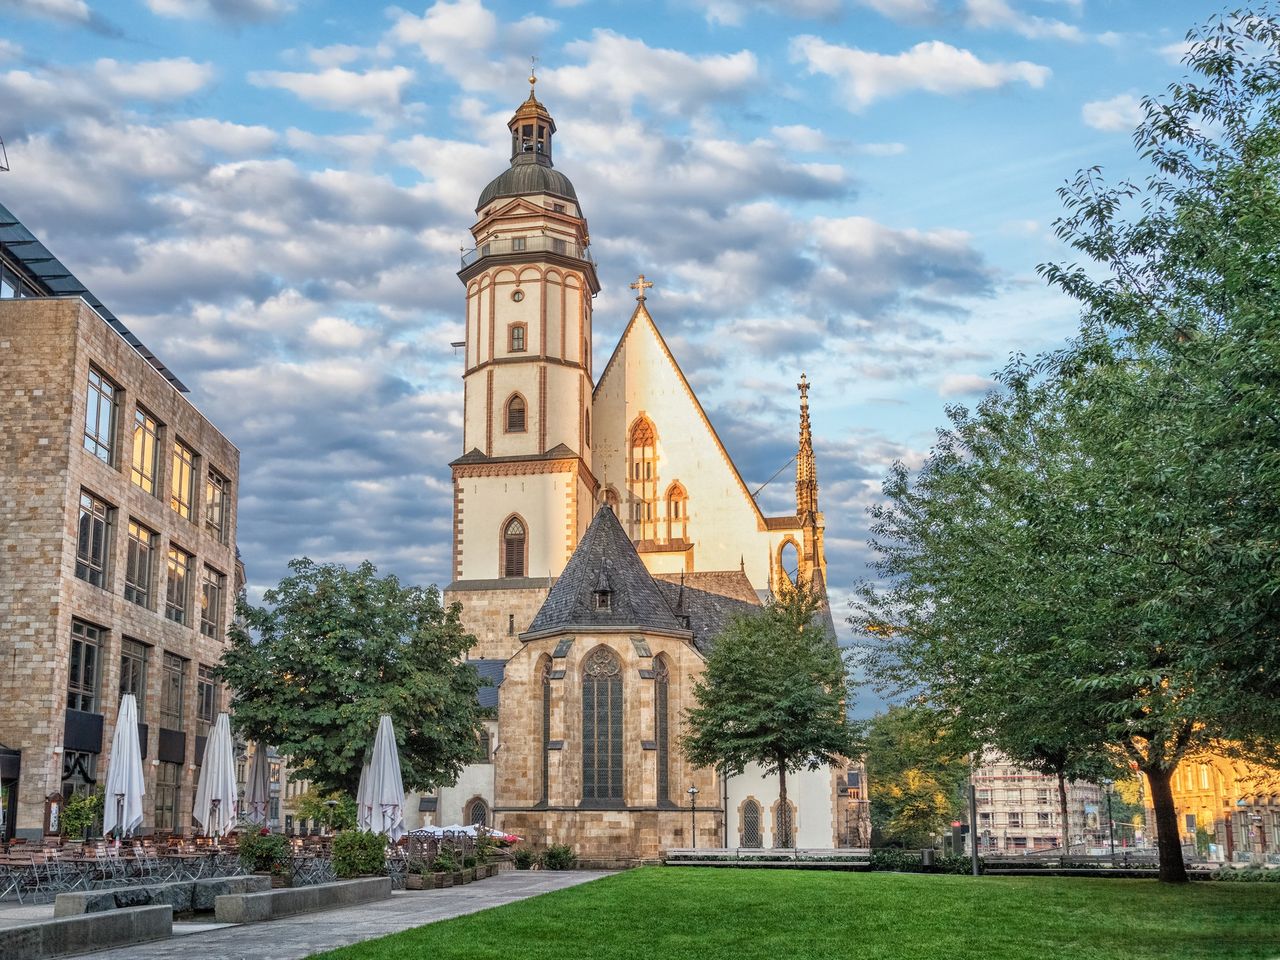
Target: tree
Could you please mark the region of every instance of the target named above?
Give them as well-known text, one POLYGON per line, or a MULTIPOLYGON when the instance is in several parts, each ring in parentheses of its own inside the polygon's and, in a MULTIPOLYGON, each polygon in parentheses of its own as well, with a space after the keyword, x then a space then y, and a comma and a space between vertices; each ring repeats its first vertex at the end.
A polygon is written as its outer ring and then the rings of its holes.
POLYGON ((885 844, 904 847, 932 847, 934 838, 946 831, 949 821, 966 815, 964 789, 970 773, 968 760, 963 751, 956 752, 937 714, 920 703, 893 706, 870 720, 866 731, 866 764, 872 826, 885 844))
POLYGON ((461 629, 458 606, 443 608, 438 588, 405 587, 393 576, 380 577, 368 561, 352 570, 303 558, 290 562, 291 574, 263 595, 268 607, 240 606, 240 622, 230 633, 231 645, 222 658, 219 675, 232 687, 234 724, 242 736, 273 744, 319 791, 355 794, 366 750, 371 746, 380 714, 393 718, 406 789, 423 790, 454 781, 464 765, 479 758, 480 709, 475 697, 483 681, 462 659, 475 640, 461 629))
POLYGON ((717 638, 707 659, 705 670, 693 683, 694 706, 685 711, 689 731, 680 740, 687 758, 696 766, 721 767, 729 775, 741 774, 748 764, 756 763, 779 778, 779 810, 788 811, 786 773, 838 763, 859 753, 858 739, 846 716, 847 676, 838 647, 820 620, 820 598, 805 588, 795 588, 760 611, 734 619, 717 638))
POLYGON ((298 817, 309 821, 322 823, 329 831, 355 829, 357 820, 357 808, 355 798, 348 794, 335 791, 326 794, 312 787, 295 800, 295 810, 298 817))

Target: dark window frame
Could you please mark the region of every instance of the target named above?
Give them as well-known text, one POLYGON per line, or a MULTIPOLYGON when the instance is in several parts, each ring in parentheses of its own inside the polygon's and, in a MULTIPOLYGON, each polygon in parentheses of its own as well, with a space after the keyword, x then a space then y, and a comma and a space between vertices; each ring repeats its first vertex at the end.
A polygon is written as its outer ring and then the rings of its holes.
POLYGON ((140 641, 129 637, 123 637, 121 647, 119 693, 121 697, 130 692, 135 696, 139 723, 145 722, 147 676, 150 648, 140 641))
POLYGON ((584 658, 582 678, 582 709, 583 727, 582 756, 582 798, 584 802, 621 803, 624 798, 624 757, 623 753, 624 695, 621 658, 608 646, 598 646, 584 658))
POLYGON ((167 619, 182 625, 187 625, 190 619, 191 581, 195 559, 194 555, 171 543, 167 555, 167 572, 165 606, 165 615, 167 619))
POLYGON ((162 658, 162 686, 159 718, 161 726, 179 732, 185 729, 185 694, 186 670, 189 663, 187 659, 166 650, 162 658))
POLYGON ((77 529, 77 549, 75 569, 76 577, 100 588, 109 588, 112 537, 115 508, 83 488, 80 493, 77 529))
POLYGON ((197 460, 198 456, 193 448, 181 440, 175 439, 172 452, 173 468, 170 486, 170 508, 185 519, 194 520, 196 491, 197 460))
POLYGON ((107 632, 102 628, 78 619, 73 619, 71 627, 71 643, 67 689, 67 709, 97 714, 100 698, 102 654, 107 632))
POLYGON ((127 528, 128 534, 127 555, 123 596, 127 600, 151 610, 152 594, 152 587, 155 575, 155 557, 159 534, 130 517, 127 528))
POLYGON ((138 405, 135 409, 131 458, 130 477, 133 485, 154 496, 159 493, 161 473, 160 465, 161 437, 162 424, 142 406, 138 405))
POLYGON ((86 396, 86 408, 83 443, 85 450, 109 466, 114 466, 118 413, 122 392, 118 385, 94 366, 90 366, 87 379, 86 396))

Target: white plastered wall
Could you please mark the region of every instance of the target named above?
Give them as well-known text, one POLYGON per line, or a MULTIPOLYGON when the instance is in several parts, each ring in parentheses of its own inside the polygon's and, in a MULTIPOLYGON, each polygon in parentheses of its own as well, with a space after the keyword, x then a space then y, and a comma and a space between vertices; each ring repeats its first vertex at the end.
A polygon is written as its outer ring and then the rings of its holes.
POLYGON ((464 477, 458 480, 463 492, 459 539, 460 580, 493 579, 502 576, 499 566, 501 533, 506 520, 513 514, 520 516, 526 527, 527 549, 526 577, 558 576, 567 561, 571 549, 568 526, 574 522, 574 489, 580 483, 575 472, 533 473, 515 476, 464 477))
MULTIPOLYGON (((813 849, 834 847, 837 824, 835 820, 835 784, 831 767, 822 767, 817 770, 804 770, 787 775, 788 798, 795 807, 795 847, 813 849)), ((774 814, 778 800, 778 779, 777 775, 765 776, 759 765, 749 765, 742 775, 729 779, 727 821, 728 847, 740 846, 741 832, 740 810, 746 799, 752 798, 759 802, 761 809, 760 827, 763 848, 775 846, 774 814)))

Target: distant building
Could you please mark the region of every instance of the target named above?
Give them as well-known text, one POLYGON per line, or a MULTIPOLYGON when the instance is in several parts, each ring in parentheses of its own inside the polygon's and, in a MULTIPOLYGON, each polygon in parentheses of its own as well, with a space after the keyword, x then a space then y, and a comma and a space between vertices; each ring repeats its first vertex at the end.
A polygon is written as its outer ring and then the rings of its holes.
MULTIPOLYGON (((1172 777, 1171 784, 1184 847, 1197 846, 1208 859, 1245 861, 1280 856, 1280 773, 1214 754, 1184 758, 1172 777)), ((1154 822, 1154 815, 1148 814, 1148 822, 1154 822)))
POLYGON ((39 837, 47 824, 48 798, 90 791, 103 781, 120 697, 130 691, 138 700, 146 786, 144 831, 186 832, 206 735, 227 699, 213 672, 226 646, 226 631, 241 576, 235 544, 239 451, 190 401, 181 382, 6 209, 0 205, 0 543, 0 821, 5 836, 39 837))
MULTIPOLYGON (((979 854, 1021 853, 1062 847, 1061 814, 1057 778, 1018 767, 1000 753, 988 752, 972 776, 977 802, 976 836, 979 854)), ((1108 840, 1106 798, 1102 788, 1096 784, 1079 781, 1067 781, 1068 837, 1072 851, 1079 852, 1101 848, 1108 840)), ((1124 842, 1117 834, 1117 844, 1124 842)))

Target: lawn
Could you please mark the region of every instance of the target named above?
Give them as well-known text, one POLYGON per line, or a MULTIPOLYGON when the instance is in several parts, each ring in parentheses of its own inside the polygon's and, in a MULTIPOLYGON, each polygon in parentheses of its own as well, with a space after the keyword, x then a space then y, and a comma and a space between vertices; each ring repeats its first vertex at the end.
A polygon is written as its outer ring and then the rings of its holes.
POLYGON ((882 873, 839 873, 655 867, 635 870, 573 888, 319 955, 327 960, 649 960, 777 960, 783 958, 994 960, 1065 958, 1072 960, 1181 960, 1185 958, 1280 958, 1280 884, 1200 883, 1168 888, 1153 881, 1058 878, 980 878, 882 873))

